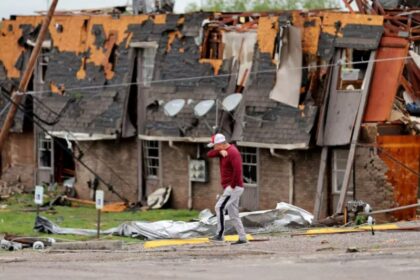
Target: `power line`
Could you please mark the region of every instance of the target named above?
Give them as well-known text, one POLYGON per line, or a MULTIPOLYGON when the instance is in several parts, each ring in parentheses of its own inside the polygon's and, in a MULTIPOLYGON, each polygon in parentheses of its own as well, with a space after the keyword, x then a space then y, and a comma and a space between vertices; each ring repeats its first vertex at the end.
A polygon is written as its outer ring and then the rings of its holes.
MULTIPOLYGON (((406 56, 404 57, 386 58, 380 59, 366 60, 351 62, 344 62, 341 60, 334 64, 327 64, 311 66, 294 67, 286 68, 289 70, 299 70, 308 69, 308 70, 328 67, 349 65, 353 65, 366 64, 370 62, 384 62, 391 61, 412 59, 412 56, 406 56)), ((188 81, 207 79, 213 79, 224 78, 238 75, 238 73, 228 73, 230 74, 210 75, 198 76, 182 78, 167 79, 148 81, 148 83, 153 84, 166 83, 188 81)), ((110 88, 123 87, 135 85, 140 85, 144 86, 146 82, 142 81, 140 82, 135 82, 114 84, 89 86, 64 89, 66 92, 70 92, 80 90, 86 90, 103 89, 110 88)), ((269 69, 271 70, 266 70, 249 72, 250 75, 269 73, 275 73, 278 71, 275 69, 269 69)), ((45 91, 31 91, 26 93, 32 95, 36 94, 49 93, 54 93, 50 90, 45 91)))
MULTIPOLYGON (((117 178, 118 179, 125 184, 130 187, 132 187, 132 185, 130 184, 125 180, 117 173, 100 157, 95 153, 96 158, 108 168, 117 178)), ((34 100, 35 100, 45 108, 54 114, 58 115, 57 114, 57 112, 56 112, 43 102, 34 96, 33 95, 34 100)), ((73 133, 58 122, 57 122, 59 127, 60 127, 71 136, 74 138, 72 139, 76 139, 76 138, 73 133)), ((89 149, 91 148, 83 150, 81 150, 82 154, 86 154, 89 149)), ((75 140, 78 146, 81 146, 80 142, 79 142, 75 140)))
MULTIPOLYGON (((65 151, 83 166, 103 183, 108 189, 110 191, 116 195, 123 201, 127 203, 128 203, 128 200, 120 195, 114 188, 111 184, 107 182, 92 169, 85 163, 80 159, 73 154, 75 153, 70 152, 63 144, 58 141, 57 144, 65 151)), ((0 91, 3 96, 16 106, 18 110, 22 111, 25 115, 29 116, 30 115, 24 108, 23 109, 21 104, 18 104, 11 99, 7 94, 2 91, 0 91)), ((41 129, 44 133, 48 135, 53 139, 54 137, 53 135, 49 133, 47 129, 45 128, 38 122, 34 119, 30 120, 41 129)), ((36 114, 31 114, 34 115, 36 114)))

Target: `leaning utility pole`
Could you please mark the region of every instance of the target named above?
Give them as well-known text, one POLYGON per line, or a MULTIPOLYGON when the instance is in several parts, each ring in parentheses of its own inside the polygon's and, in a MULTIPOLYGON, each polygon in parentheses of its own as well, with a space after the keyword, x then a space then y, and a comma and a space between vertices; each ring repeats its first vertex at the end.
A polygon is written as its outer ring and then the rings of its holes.
POLYGON ((8 136, 9 131, 13 123, 14 118, 18 108, 27 89, 27 87, 33 72, 35 64, 38 58, 45 37, 50 23, 56 7, 59 0, 53 0, 47 15, 46 16, 43 21, 41 29, 37 39, 36 44, 32 52, 26 69, 19 84, 18 90, 13 92, 11 99, 12 103, 0 132, 0 153, 8 136))

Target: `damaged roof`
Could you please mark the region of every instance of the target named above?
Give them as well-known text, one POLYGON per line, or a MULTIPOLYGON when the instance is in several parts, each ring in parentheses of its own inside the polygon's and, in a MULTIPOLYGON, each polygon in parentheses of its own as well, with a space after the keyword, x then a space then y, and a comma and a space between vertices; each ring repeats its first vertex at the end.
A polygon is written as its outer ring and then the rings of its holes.
MULTIPOLYGON (((354 47, 362 49, 373 49, 377 47, 382 33, 383 16, 353 15, 335 12, 306 13, 295 11, 261 16, 253 14, 232 15, 236 20, 228 20, 227 15, 210 13, 196 13, 184 15, 167 15, 163 14, 130 16, 63 15, 54 17, 49 28, 48 41, 43 53, 47 66, 41 80, 35 82, 35 91, 48 92, 34 95, 45 107, 35 102, 35 112, 47 122, 51 131, 68 130, 72 132, 133 136, 136 128, 140 139, 174 139, 182 141, 207 141, 209 135, 216 130, 224 132, 229 138, 243 144, 270 145, 277 147, 305 148, 309 146, 319 103, 310 98, 316 95, 311 77, 317 72, 303 70, 302 90, 300 94, 300 106, 296 108, 285 105, 270 99, 270 92, 276 82, 276 70, 280 61, 276 57, 279 30, 291 24, 302 31, 302 49, 305 65, 318 62, 318 57, 327 58, 335 47, 354 47), (229 113, 222 110, 224 97, 236 92, 242 92, 242 104, 235 110, 229 113), (169 117, 164 112, 164 105, 175 99, 183 99, 186 105, 176 117, 169 117), (201 100, 215 100, 216 104, 204 117, 197 117, 194 113, 194 108, 201 100), (146 84, 138 83, 139 95, 135 98, 129 96, 137 96, 137 88, 133 91, 132 83, 139 80, 139 72, 143 73, 146 84), (136 124, 133 102, 139 101, 138 112, 140 123, 136 124), (239 36, 226 36, 235 33, 239 36)), ((42 18, 41 16, 15 18, 4 22, 0 39, 0 79, 18 82, 26 63, 23 57, 30 48, 37 35, 42 18)))

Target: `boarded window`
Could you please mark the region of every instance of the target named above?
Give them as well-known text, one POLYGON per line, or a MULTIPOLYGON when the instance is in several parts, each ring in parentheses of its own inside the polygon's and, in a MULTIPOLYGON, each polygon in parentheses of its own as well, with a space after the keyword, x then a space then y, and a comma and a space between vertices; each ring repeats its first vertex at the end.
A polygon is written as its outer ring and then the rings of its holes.
MULTIPOLYGON (((333 151, 332 166, 333 170, 332 175, 332 184, 333 192, 334 194, 338 194, 341 192, 347 161, 349 150, 343 149, 336 149, 333 151)), ((353 170, 352 171, 350 176, 350 180, 348 190, 348 194, 352 194, 354 189, 353 170)))
POLYGON ((52 166, 52 146, 53 140, 51 139, 47 139, 46 140, 45 135, 41 134, 39 138, 38 145, 38 166, 41 168, 51 168, 52 166))
POLYGON ((159 141, 145 141, 143 142, 145 166, 146 176, 149 177, 156 177, 159 175, 160 157, 160 152, 159 141))
POLYGON ((257 148, 249 147, 240 147, 239 149, 241 153, 243 162, 243 175, 244 183, 248 185, 257 185, 258 181, 257 166, 258 168, 257 153, 258 149, 257 148))

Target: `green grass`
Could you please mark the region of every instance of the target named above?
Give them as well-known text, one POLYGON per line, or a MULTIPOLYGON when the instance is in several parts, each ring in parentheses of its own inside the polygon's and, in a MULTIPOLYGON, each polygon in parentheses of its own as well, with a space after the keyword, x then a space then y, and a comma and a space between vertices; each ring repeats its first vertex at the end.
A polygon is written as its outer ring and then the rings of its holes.
MULTIPOLYGON (((55 237, 58 239, 83 240, 91 239, 96 237, 68 235, 52 235, 36 233, 33 229, 36 213, 22 210, 35 208, 32 195, 19 195, 11 198, 5 201, 0 201, 0 205, 7 205, 6 209, 0 209, 0 234, 7 233, 22 236, 32 236, 55 237)), ((151 221, 168 220, 187 221, 197 217, 199 212, 195 211, 166 209, 159 210, 139 211, 129 211, 118 213, 101 213, 101 229, 106 229, 117 226, 126 221, 151 221)), ((88 229, 96 229, 97 210, 93 207, 76 207, 54 206, 54 212, 41 212, 41 215, 47 218, 54 223, 61 227, 88 229)), ((114 237, 103 237, 113 239, 123 239, 132 240, 128 238, 114 237)))

